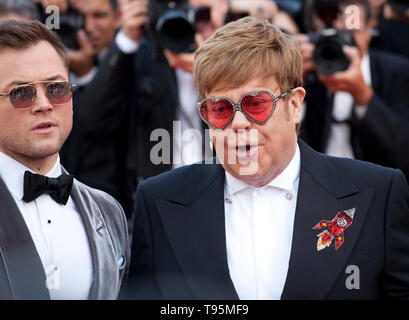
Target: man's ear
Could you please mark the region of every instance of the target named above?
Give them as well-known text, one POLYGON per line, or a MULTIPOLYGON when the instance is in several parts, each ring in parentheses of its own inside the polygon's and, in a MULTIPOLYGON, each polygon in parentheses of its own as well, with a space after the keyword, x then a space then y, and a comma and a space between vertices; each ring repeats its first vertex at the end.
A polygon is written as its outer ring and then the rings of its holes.
POLYGON ((302 114, 302 104, 304 100, 306 93, 305 89, 302 87, 298 87, 291 90, 290 94, 289 103, 288 101, 290 111, 292 115, 293 119, 295 123, 301 122, 302 114))

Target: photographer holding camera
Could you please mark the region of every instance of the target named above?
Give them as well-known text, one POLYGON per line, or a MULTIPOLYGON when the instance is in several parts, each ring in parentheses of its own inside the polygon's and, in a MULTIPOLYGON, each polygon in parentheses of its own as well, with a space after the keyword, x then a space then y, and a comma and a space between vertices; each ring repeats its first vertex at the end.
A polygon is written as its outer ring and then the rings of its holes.
POLYGON ((176 138, 189 129, 195 129, 204 134, 204 128, 196 109, 197 95, 192 76, 193 53, 200 44, 218 28, 223 25, 228 8, 227 0, 181 0, 177 1, 157 0, 149 0, 149 22, 145 27, 145 36, 140 43, 140 47, 134 61, 136 72, 133 77, 134 81, 131 100, 135 104, 129 108, 131 114, 129 118, 134 122, 130 125, 131 131, 130 151, 127 164, 133 167, 137 183, 145 179, 184 164, 200 161, 203 156, 203 149, 206 145, 201 137, 191 136, 191 141, 181 141, 176 138), (167 160, 160 163, 153 163, 150 156, 152 150, 159 141, 151 141, 151 133, 161 127, 169 134, 172 147, 171 154, 164 154, 163 158, 167 160))
POLYGON ((70 3, 83 19, 83 29, 78 30, 78 47, 70 50, 70 67, 72 81, 79 86, 74 95, 74 108, 73 129, 61 152, 61 162, 77 179, 114 196, 121 204, 129 218, 132 208, 132 198, 131 175, 127 172, 126 161, 128 150, 128 104, 133 68, 134 54, 138 49, 138 43, 142 36, 142 28, 147 18, 147 1, 143 0, 134 1, 128 0, 119 2, 115 0, 83 0, 70 3))
POLYGON ((368 50, 371 39, 370 10, 367 0, 349 0, 331 1, 317 0, 314 7, 319 9, 321 4, 327 5, 326 10, 317 14, 325 23, 332 20, 332 26, 337 28, 334 33, 328 28, 322 29, 319 41, 314 40, 314 36, 298 35, 297 38, 303 58, 307 94, 304 117, 300 135, 308 144, 317 150, 331 155, 354 158, 400 169, 409 177, 409 93, 407 89, 409 82, 409 61, 402 57, 387 53, 368 50), (349 43, 340 35, 346 29, 352 36, 353 42, 349 43), (335 4, 335 10, 327 10, 335 4))

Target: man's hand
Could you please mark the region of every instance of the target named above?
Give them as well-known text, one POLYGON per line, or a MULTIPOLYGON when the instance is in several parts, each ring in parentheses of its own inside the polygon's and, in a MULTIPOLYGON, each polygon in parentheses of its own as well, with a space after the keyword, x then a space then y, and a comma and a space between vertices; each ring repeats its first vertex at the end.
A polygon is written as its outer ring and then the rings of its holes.
POLYGON ((361 69, 361 57, 358 48, 345 46, 344 48, 344 52, 350 60, 350 64, 347 70, 341 72, 337 72, 328 76, 321 74, 317 74, 320 80, 330 92, 345 91, 349 92, 352 95, 357 106, 367 106, 373 94, 373 90, 371 86, 367 85, 364 80, 361 69))
POLYGON ((78 37, 79 49, 77 50, 68 50, 70 70, 78 77, 84 76, 90 72, 94 66, 94 61, 96 54, 94 49, 89 41, 87 36, 84 30, 79 30, 77 37, 78 37))
POLYGON ((210 14, 211 24, 213 25, 214 29, 217 29, 224 25, 225 16, 227 13, 229 9, 228 0, 189 0, 189 4, 197 8, 203 7, 207 6, 210 7, 210 14))
POLYGON ((148 0, 135 0, 137 1, 129 0, 120 0, 121 19, 122 25, 122 30, 127 37, 137 42, 142 38, 143 34, 143 26, 147 23, 148 19, 148 0))
POLYGON ((278 12, 278 8, 274 1, 268 0, 250 0, 252 1, 248 1, 250 6, 248 12, 250 16, 252 16, 256 17, 260 19, 266 19, 270 21, 272 21, 272 20, 277 13, 278 12))
POLYGON ((234 13, 246 13, 252 16, 262 19, 272 19, 278 11, 278 8, 274 1, 268 0, 230 0, 230 10, 234 13))
POLYGON ((310 42, 308 36, 304 34, 298 34, 294 36, 294 39, 299 47, 302 58, 303 64, 303 75, 304 77, 307 72, 315 70, 315 68, 312 57, 313 57, 313 53, 315 48, 315 45, 310 42))

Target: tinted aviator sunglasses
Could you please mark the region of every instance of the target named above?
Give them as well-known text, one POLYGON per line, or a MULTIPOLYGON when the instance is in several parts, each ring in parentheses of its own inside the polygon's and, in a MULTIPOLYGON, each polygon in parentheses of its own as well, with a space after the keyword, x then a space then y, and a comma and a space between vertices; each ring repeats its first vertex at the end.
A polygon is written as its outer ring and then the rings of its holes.
POLYGON ((211 127, 217 129, 225 129, 233 119, 236 111, 240 111, 250 120, 258 124, 265 124, 270 118, 274 112, 278 100, 286 96, 292 89, 288 89, 280 95, 276 97, 270 92, 266 90, 262 90, 242 96, 237 104, 228 98, 224 97, 214 98, 207 98, 198 102, 198 107, 200 116, 205 123, 211 127))
POLYGON ((67 81, 56 81, 45 81, 33 82, 11 88, 8 93, 0 93, 0 96, 8 96, 12 105, 18 109, 28 109, 33 105, 35 100, 37 96, 37 90, 34 85, 37 84, 41 84, 45 85, 45 92, 46 96, 51 104, 56 105, 63 104, 69 101, 72 97, 73 91, 76 86, 67 81))

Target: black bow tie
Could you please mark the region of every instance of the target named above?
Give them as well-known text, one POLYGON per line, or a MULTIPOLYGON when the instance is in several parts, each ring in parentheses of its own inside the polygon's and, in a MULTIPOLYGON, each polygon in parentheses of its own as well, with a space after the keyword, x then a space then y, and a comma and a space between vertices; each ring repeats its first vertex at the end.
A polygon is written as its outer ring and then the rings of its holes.
POLYGON ((24 192, 23 201, 28 202, 32 201, 44 193, 49 194, 55 201, 64 205, 67 203, 71 190, 73 182, 73 178, 71 175, 63 174, 57 178, 51 178, 41 175, 36 174, 26 171, 24 175, 24 192))

